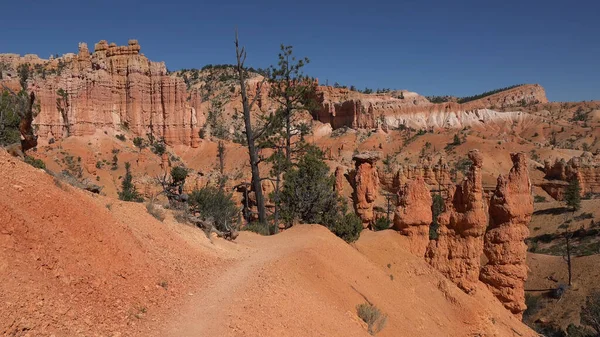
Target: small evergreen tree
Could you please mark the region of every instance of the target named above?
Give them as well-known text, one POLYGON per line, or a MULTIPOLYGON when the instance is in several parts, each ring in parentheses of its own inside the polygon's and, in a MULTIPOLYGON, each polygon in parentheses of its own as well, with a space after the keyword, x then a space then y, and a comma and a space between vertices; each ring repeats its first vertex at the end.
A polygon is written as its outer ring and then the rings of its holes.
POLYGON ((133 145, 140 149, 140 151, 145 147, 144 140, 143 138, 139 137, 135 137, 133 140, 133 145))
POLYGON ((565 192, 565 202, 567 206, 571 208, 573 212, 578 211, 581 207, 581 190, 579 182, 577 178, 575 178, 570 181, 568 186, 565 192))
POLYGON ((135 186, 132 182, 132 175, 130 169, 130 165, 128 161, 125 164, 126 173, 123 179, 122 184, 122 189, 118 193, 119 199, 125 201, 143 202, 143 198, 137 190, 135 186))
POLYGON ((438 236, 437 230, 439 229, 438 217, 444 210, 444 203, 443 199, 440 194, 436 194, 433 196, 432 211, 433 219, 431 225, 429 229, 429 238, 432 240, 437 240, 438 236))
POLYGON ((280 197, 281 211, 281 216, 284 221, 290 225, 296 220, 306 223, 317 224, 325 224, 328 212, 337 210, 338 197, 334 189, 334 177, 329 173, 329 169, 327 165, 323 160, 323 153, 317 148, 313 146, 309 146, 306 153, 302 156, 295 167, 287 171, 284 176, 284 182, 280 197))
POLYGON ((454 136, 452 145, 456 145, 456 146, 461 144, 461 141, 459 136, 457 135, 459 134, 455 134, 454 136))
POLYGON ((181 166, 176 166, 178 167, 173 167, 171 170, 171 176, 174 184, 183 186, 188 175, 188 170, 185 168, 181 166))

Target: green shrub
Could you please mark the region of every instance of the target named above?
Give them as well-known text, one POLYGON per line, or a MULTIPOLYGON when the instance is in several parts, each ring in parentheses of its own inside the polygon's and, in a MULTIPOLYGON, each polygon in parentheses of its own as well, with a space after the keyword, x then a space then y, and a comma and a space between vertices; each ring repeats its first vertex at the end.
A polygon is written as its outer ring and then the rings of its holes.
POLYGON ((376 231, 384 230, 389 229, 391 225, 391 221, 389 220, 385 217, 379 217, 375 222, 373 226, 373 229, 376 231))
POLYGON ((343 216, 336 218, 333 222, 329 224, 328 228, 337 236, 349 243, 355 241, 359 238, 360 234, 363 229, 362 221, 356 214, 352 213, 348 213, 343 216))
POLYGON ((179 166, 171 168, 171 176, 173 180, 173 183, 177 185, 182 184, 184 183, 188 175, 188 171, 185 167, 179 166))
POLYGON ((270 235, 273 231, 271 231, 270 226, 267 224, 262 224, 258 221, 254 221, 247 224, 243 229, 244 230, 250 231, 264 236, 270 235))
POLYGON ((382 313, 381 310, 372 304, 367 302, 356 306, 358 317, 361 318, 367 324, 368 328, 368 332, 372 335, 374 335, 381 331, 385 326, 387 322, 387 315, 382 313))
POLYGON ((189 198, 189 204, 191 209, 196 212, 199 212, 201 219, 208 220, 212 219, 217 230, 222 231, 226 231, 227 227, 231 227, 237 220, 239 211, 235 203, 232 199, 232 195, 227 193, 217 188, 208 186, 201 189, 193 191, 189 198))
POLYGON ((139 148, 139 149, 143 149, 145 147, 145 143, 143 138, 139 137, 135 137, 133 140, 134 147, 135 146, 139 148))
POLYGON ((166 145, 164 141, 162 140, 161 140, 153 143, 151 147, 153 153, 158 154, 156 155, 162 156, 166 151, 166 145))
POLYGON ((40 159, 37 159, 30 156, 25 156, 25 162, 36 168, 41 169, 46 169, 45 163, 40 159))
POLYGON ((125 135, 121 134, 118 134, 115 136, 118 140, 122 141, 126 141, 126 139, 125 135))
POLYGON ((535 195, 534 198, 534 202, 537 203, 541 202, 545 202, 548 200, 543 196, 535 195))

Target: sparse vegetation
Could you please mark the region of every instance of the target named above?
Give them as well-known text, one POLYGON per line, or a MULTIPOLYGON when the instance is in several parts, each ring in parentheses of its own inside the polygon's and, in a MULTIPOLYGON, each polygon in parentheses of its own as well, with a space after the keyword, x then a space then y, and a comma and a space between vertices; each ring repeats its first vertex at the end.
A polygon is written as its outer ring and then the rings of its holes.
POLYGON ((460 172, 464 175, 466 175, 469 169, 473 163, 469 158, 462 158, 458 160, 455 165, 455 169, 459 172, 460 172))
POLYGON ((329 221, 328 228, 337 236, 349 243, 355 241, 359 238, 360 234, 363 229, 362 223, 360 219, 356 214, 352 213, 348 213, 342 216, 338 216, 331 221, 329 221))
POLYGON ((122 141, 126 141, 126 139, 125 135, 121 134, 118 134, 115 136, 118 140, 122 141))
POLYGON ((133 178, 130 169, 130 164, 126 161, 125 166, 126 172, 121 185, 121 191, 118 192, 119 199, 125 201, 143 202, 143 198, 136 188, 132 181, 133 178))
POLYGON ((528 320, 536 314, 542 308, 541 303, 541 296, 532 294, 530 293, 526 293, 525 296, 525 303, 527 307, 527 308, 523 313, 523 320, 526 321, 528 320))
POLYGON ((44 162, 40 159, 35 158, 30 156, 25 156, 25 162, 36 168, 45 170, 46 168, 46 166, 44 162))
POLYGON ((192 192, 189 198, 189 205, 192 212, 197 213, 204 220, 208 221, 212 219, 217 230, 222 231, 228 231, 238 219, 239 211, 235 203, 232 199, 232 195, 224 192, 217 188, 208 186, 192 192))
POLYGON ((139 137, 135 137, 133 140, 133 142, 134 146, 135 146, 141 150, 145 147, 145 143, 143 138, 139 137))
POLYGON ((166 145, 164 141, 165 140, 160 139, 162 140, 158 140, 151 143, 151 148, 152 152, 159 156, 162 156, 166 151, 166 145))
POLYGON ((385 217, 380 217, 379 219, 378 217, 373 226, 373 228, 376 232, 377 231, 389 229, 391 225, 391 221, 385 217))
POLYGON ((565 195, 564 196, 566 205, 571 208, 575 212, 581 208, 581 200, 580 193, 581 195, 581 190, 578 179, 575 178, 570 181, 568 186, 565 191, 565 195))
POLYGON ((334 178, 329 172, 329 168, 323 160, 323 152, 313 146, 308 146, 305 153, 299 160, 297 164, 286 172, 283 187, 280 194, 281 219, 290 226, 295 222, 314 224, 323 224, 338 236, 348 242, 356 240, 362 229, 362 224, 356 215, 352 214, 344 215, 347 210, 334 189, 334 178))
POLYGON ((472 101, 483 98, 489 96, 518 87, 524 85, 522 84, 516 84, 518 85, 514 85, 489 91, 477 95, 462 97, 458 99, 458 103, 464 103, 472 101))
POLYGON ((439 229, 438 217, 444 210, 444 200, 440 194, 434 194, 433 196, 432 211, 433 219, 431 224, 429 228, 429 236, 430 240, 437 240, 438 236, 438 227, 439 229))
POLYGON ((165 218, 165 216, 164 212, 155 205, 154 202, 151 201, 146 204, 146 208, 149 214, 150 214, 156 219, 162 222, 165 218))
POLYGON ((357 305, 357 313, 358 317, 362 319, 367 325, 369 334, 374 335, 380 332, 385 326, 387 322, 387 315, 381 312, 381 310, 372 304, 367 302, 357 305))
POLYGON ((543 196, 535 195, 534 198, 534 202, 536 203, 545 202, 548 200, 543 196))

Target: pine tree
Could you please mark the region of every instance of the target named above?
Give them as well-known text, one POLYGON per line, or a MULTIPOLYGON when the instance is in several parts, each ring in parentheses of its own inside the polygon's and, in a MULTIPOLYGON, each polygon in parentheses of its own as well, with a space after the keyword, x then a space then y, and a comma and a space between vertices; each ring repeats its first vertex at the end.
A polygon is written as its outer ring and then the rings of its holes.
POLYGON ((581 190, 578 179, 575 178, 570 181, 568 186, 565 192, 565 202, 567 206, 571 208, 573 212, 578 211, 581 207, 581 190))
POLYGON ((142 196, 140 195, 132 181, 132 175, 130 169, 130 165, 128 161, 125 164, 126 173, 123 179, 122 184, 122 190, 118 194, 120 200, 127 201, 142 202, 143 200, 142 196))

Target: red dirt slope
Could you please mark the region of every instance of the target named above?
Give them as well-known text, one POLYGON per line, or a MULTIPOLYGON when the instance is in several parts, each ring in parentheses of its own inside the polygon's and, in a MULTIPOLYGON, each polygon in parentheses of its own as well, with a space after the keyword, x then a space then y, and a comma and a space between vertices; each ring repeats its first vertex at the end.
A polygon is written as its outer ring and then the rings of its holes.
POLYGON ((379 336, 536 336, 533 332, 517 320, 481 285, 475 296, 467 296, 422 260, 408 253, 405 238, 392 231, 366 232, 356 244, 348 245, 320 225, 302 225, 272 237, 263 237, 244 231, 234 244, 216 238, 212 244, 198 229, 175 223, 170 214, 163 224, 147 214, 143 204, 125 203, 77 190, 63 183, 57 183, 47 174, 10 157, 0 149, 0 319, 0 333, 11 336, 368 336, 365 326, 356 315, 356 305, 368 299, 389 315, 388 323, 379 336))
POLYGON ((201 276, 205 268, 220 261, 217 257, 208 258, 193 246, 187 243, 149 215, 142 204, 125 203, 89 194, 61 182, 55 182, 51 176, 9 156, 5 151, 0 149, 0 304, 0 334, 11 336, 42 336, 54 334, 58 336, 125 335, 142 334, 142 323, 159 315, 161 309, 169 306, 189 288, 190 280, 201 276), (119 213, 121 208, 138 220, 124 223, 112 215, 108 207, 119 213))

